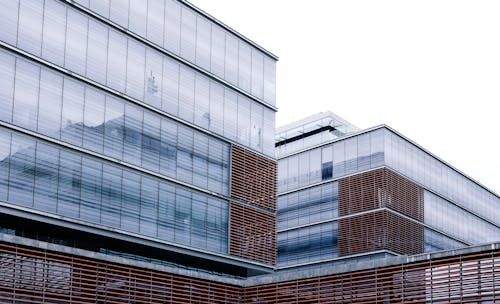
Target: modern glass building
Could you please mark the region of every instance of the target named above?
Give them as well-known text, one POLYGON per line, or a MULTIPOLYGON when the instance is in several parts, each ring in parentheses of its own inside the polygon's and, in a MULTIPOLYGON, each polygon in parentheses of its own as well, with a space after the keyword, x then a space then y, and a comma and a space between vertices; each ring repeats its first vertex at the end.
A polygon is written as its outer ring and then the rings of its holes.
POLYGON ((274 303, 431 302, 445 302, 451 298, 494 302, 500 298, 500 243, 433 254, 423 253, 500 240, 499 197, 385 125, 362 131, 333 113, 324 113, 281 128, 275 138, 276 56, 184 0, 0 0, 0 303, 274 303), (375 258, 346 267, 337 264, 375 258))
POLYGON ((272 271, 276 257, 275 223, 276 163, 274 159, 275 75, 277 57, 189 3, 175 0, 93 0, 73 1, 51 0, 8 0, 0 2, 0 232, 120 256, 243 277, 252 274, 272 271), (268 218, 268 224, 256 227, 255 222, 268 218))
POLYGON ((416 254, 456 248, 492 242, 500 240, 500 200, 499 196, 389 127, 384 125, 364 130, 360 130, 331 113, 323 113, 279 129, 276 136, 279 172, 278 183, 278 270, 302 266, 314 267, 405 254, 416 254))

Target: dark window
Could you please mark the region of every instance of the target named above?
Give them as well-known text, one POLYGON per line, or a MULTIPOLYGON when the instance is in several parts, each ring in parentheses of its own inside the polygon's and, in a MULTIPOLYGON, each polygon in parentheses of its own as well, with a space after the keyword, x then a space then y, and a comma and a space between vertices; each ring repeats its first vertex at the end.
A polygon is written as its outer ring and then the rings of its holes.
POLYGON ((330 162, 323 163, 322 166, 322 180, 332 179, 332 161, 328 161, 330 162))

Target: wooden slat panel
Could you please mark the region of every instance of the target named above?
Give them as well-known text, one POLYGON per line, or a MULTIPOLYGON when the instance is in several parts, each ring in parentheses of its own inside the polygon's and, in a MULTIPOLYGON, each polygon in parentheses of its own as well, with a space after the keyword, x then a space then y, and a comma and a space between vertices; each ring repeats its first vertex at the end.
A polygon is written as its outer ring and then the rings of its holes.
POLYGON ((276 211, 277 177, 277 165, 276 161, 270 160, 237 145, 232 145, 231 176, 231 196, 270 210, 271 211, 276 211))
POLYGON ((500 302, 500 251, 491 251, 455 257, 450 257, 365 270, 291 281, 248 287, 244 290, 244 303, 295 303, 299 304, 310 303, 495 303, 500 302))
POLYGON ((7 303, 116 303, 240 303, 240 287, 156 271, 58 253, 4 243, 0 243, 0 302, 7 303))
POLYGON ((276 216, 249 206, 234 202, 231 202, 230 215, 230 254, 257 261, 273 265, 276 263, 276 256, 277 252, 276 241, 276 216))
MULTIPOLYGON (((339 181, 339 215, 344 216, 355 214, 360 212, 374 210, 380 208, 389 208, 419 221, 423 221, 424 208, 423 195, 423 189, 414 183, 387 168, 382 168, 344 178, 339 181)), ((404 254, 413 254, 422 253, 424 249, 424 229, 422 225, 411 221, 393 213, 380 211, 339 220, 339 255, 343 256, 385 249, 404 254)))

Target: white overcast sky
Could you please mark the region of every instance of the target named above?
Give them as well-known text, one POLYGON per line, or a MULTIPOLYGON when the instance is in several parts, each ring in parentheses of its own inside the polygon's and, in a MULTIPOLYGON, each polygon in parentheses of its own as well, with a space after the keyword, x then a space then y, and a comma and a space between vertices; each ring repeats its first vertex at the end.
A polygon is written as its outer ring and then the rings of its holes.
POLYGON ((277 126, 329 109, 362 129, 384 123, 392 127, 500 195, 500 1, 463 0, 391 0, 346 0, 342 1, 330 0, 191 0, 192 3, 278 56, 277 77, 277 126))

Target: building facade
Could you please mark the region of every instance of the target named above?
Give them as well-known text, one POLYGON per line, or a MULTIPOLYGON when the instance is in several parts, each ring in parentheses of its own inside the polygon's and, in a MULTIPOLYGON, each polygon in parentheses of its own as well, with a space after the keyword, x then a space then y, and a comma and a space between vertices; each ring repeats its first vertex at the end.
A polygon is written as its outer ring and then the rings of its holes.
POLYGON ((275 221, 276 213, 276 163, 274 159, 275 71, 277 57, 187 2, 171 0, 79 1, 47 0, 13 0, 0 2, 0 176, 0 232, 103 253, 236 276, 272 272, 276 258, 275 221))
POLYGON ((386 125, 364 130, 359 130, 332 113, 323 113, 281 128, 277 131, 278 177, 278 269, 287 269, 300 266, 309 267, 379 258, 395 255, 414 254, 444 250, 492 242, 500 240, 500 198, 495 194, 386 125))
POLYGON ((279 205, 277 209, 277 163, 275 159, 275 82, 277 57, 189 3, 175 0, 0 0, 0 303, 334 303, 408 301, 415 303, 460 300, 493 302, 498 299, 500 244, 424 255, 420 253, 498 240, 499 197, 386 126, 360 130, 334 114, 320 115, 279 130, 276 143, 279 160, 279 205), (346 267, 339 263, 359 261, 346 267))

